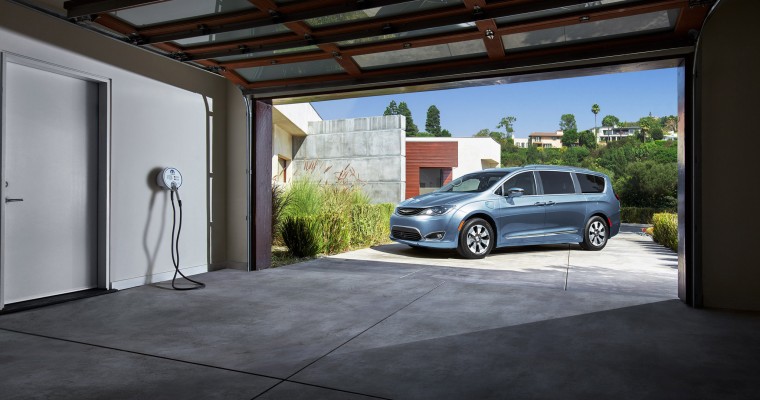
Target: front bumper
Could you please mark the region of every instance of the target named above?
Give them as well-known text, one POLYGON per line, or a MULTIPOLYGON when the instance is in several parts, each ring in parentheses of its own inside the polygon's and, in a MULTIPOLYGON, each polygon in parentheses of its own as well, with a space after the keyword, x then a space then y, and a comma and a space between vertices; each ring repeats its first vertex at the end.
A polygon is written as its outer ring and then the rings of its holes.
POLYGON ((390 219, 391 240, 412 246, 419 247, 450 249, 456 248, 458 243, 458 225, 452 215, 434 216, 400 216, 394 213, 390 219), (433 237, 438 233, 443 233, 443 237, 441 240, 433 237))

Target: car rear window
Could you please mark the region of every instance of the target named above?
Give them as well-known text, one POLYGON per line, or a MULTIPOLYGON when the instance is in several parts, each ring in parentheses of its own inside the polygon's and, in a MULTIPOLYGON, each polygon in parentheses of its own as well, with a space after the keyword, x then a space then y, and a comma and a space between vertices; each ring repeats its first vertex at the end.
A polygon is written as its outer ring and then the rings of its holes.
POLYGON ((579 182, 581 189, 582 193, 603 193, 605 186, 605 180, 603 177, 595 175, 576 173, 576 176, 579 182))
POLYGON ((572 178, 569 172, 551 171, 540 171, 539 173, 543 186, 544 194, 564 194, 575 193, 575 189, 573 183, 572 178))

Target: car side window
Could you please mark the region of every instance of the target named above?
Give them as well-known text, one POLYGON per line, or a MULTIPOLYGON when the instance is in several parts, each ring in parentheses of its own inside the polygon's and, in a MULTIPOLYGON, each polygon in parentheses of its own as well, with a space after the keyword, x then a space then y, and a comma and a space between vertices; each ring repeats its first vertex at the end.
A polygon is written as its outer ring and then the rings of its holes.
POLYGON ((535 180, 532 172, 524 172, 526 173, 521 173, 511 178, 504 183, 502 191, 503 195, 508 195, 508 190, 515 187, 524 189, 523 195, 536 195, 536 189, 535 180))
POLYGON ((576 192, 573 184, 572 178, 569 172, 551 171, 540 171, 539 173, 543 186, 544 194, 571 194, 576 192))
POLYGON ((588 174, 576 173, 576 176, 579 182, 581 189, 582 193, 603 193, 605 186, 605 181, 603 177, 595 175, 588 174))

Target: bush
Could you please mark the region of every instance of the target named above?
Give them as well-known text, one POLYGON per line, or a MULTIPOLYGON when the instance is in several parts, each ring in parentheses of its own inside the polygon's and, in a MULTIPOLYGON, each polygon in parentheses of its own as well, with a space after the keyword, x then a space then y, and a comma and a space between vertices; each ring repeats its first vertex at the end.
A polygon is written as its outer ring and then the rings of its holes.
POLYGON ((350 247, 351 243, 350 216, 342 213, 333 213, 322 213, 316 218, 321 229, 323 247, 322 251, 328 254, 334 254, 342 252, 346 250, 350 247))
POLYGON ((654 227, 653 232, 653 238, 656 242, 668 247, 674 251, 677 251, 678 247, 678 221, 677 214, 669 213, 656 213, 652 218, 654 227))
POLYGON ((657 213, 664 212, 668 212, 671 210, 665 210, 656 208, 646 207, 621 207, 621 222, 629 223, 652 224, 652 216, 657 213))
POLYGON ((351 246, 358 248, 366 247, 378 244, 383 242, 389 237, 389 220, 395 205, 388 203, 383 204, 365 205, 357 205, 351 209, 350 228, 353 231, 351 235, 351 246))
POLYGON ((321 252, 323 247, 323 238, 322 227, 316 216, 311 216, 305 215, 303 216, 289 216, 283 221, 281 234, 284 242, 292 254, 298 257, 311 257, 315 256, 321 252))

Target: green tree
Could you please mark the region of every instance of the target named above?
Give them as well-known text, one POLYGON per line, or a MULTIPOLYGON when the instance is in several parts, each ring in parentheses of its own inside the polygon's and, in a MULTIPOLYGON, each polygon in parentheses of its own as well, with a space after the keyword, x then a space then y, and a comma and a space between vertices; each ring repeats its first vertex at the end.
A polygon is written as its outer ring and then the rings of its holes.
POLYGON ((678 132, 678 124, 679 120, 678 116, 670 115, 671 116, 661 117, 660 120, 660 125, 665 131, 672 132, 678 132))
POLYGON ((450 137, 452 136, 450 132, 446 129, 442 129, 439 136, 442 137, 450 137))
POLYGON ((516 117, 512 116, 506 116, 508 117, 503 117, 499 123, 496 128, 504 128, 506 132, 506 137, 511 138, 514 131, 513 127, 513 123, 517 121, 516 117))
POLYGON ((435 136, 441 136, 440 111, 435 105, 431 105, 427 110, 427 114, 425 127, 427 132, 435 136))
POLYGON ((399 114, 399 110, 395 100, 391 100, 388 106, 387 106, 383 115, 386 116, 393 115, 397 115, 399 114))
POLYGON ((594 131, 595 136, 597 133, 597 116, 600 111, 600 106, 596 103, 592 105, 591 110, 591 111, 594 115, 595 120, 594 131))
POLYGON ((579 135, 577 130, 573 129, 563 130, 563 135, 561 139, 562 145, 566 147, 570 147, 577 146, 579 142, 579 135))
POLYGON ((662 140, 664 136, 663 130, 660 126, 656 126, 652 128, 651 128, 649 133, 651 138, 656 141, 657 140, 662 140))
POLYGON ((419 133, 418 128, 413 121, 412 115, 410 110, 405 102, 398 103, 398 114, 405 116, 406 122, 406 136, 415 136, 419 133))
POLYGON ((640 207, 669 208, 675 208, 677 204, 677 163, 659 163, 650 160, 630 163, 625 170, 625 176, 617 180, 616 190, 625 206, 640 207))
POLYGON ((602 122, 602 126, 609 127, 617 126, 620 125, 620 121, 616 116, 612 115, 608 115, 603 118, 602 122))
POLYGON ((572 114, 563 114, 560 121, 559 125, 559 129, 565 131, 569 130, 573 130, 577 131, 577 126, 575 118, 576 117, 572 114))
POLYGON ((638 124, 641 129, 640 133, 636 136, 644 143, 650 135, 651 130, 655 128, 660 126, 658 118, 653 117, 650 112, 650 115, 639 119, 638 124))
POLYGON ((597 142, 596 135, 590 130, 586 130, 579 133, 578 136, 578 143, 583 146, 589 149, 595 149, 597 146, 597 142))

